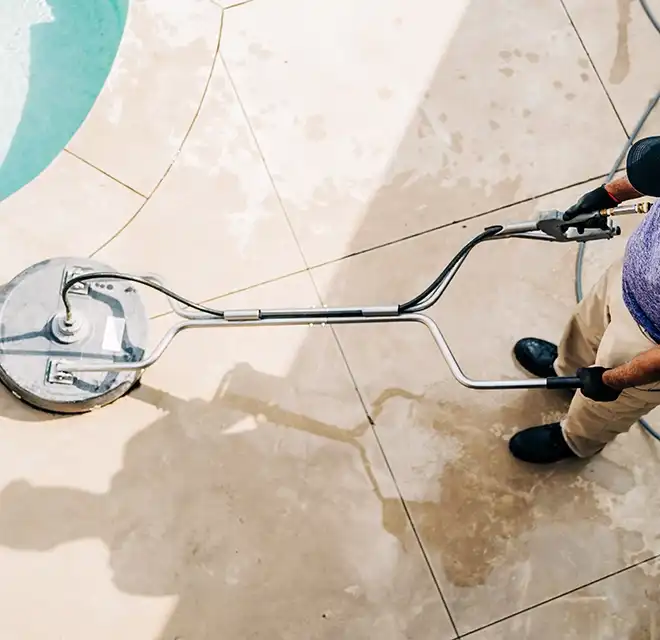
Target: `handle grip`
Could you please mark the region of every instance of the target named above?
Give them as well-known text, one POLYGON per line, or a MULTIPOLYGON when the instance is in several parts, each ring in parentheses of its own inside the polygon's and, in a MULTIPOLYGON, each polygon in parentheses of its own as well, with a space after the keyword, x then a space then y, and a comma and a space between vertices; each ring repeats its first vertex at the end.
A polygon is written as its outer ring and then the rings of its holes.
POLYGON ((546 388, 555 390, 558 389, 566 389, 570 390, 581 389, 583 385, 579 377, 551 377, 546 379, 546 388))

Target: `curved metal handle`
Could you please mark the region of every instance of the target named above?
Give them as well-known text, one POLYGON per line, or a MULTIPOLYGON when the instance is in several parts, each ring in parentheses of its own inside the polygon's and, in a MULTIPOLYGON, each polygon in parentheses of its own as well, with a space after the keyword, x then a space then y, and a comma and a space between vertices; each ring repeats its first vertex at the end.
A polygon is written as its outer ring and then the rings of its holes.
POLYGON ((143 371, 158 361, 177 334, 184 330, 198 328, 276 326, 354 324, 364 324, 398 322, 409 322, 421 324, 430 332, 452 374, 458 382, 467 388, 488 390, 543 388, 579 388, 580 384, 579 379, 571 378, 491 380, 476 380, 469 377, 464 373, 436 322, 425 314, 411 313, 397 316, 384 315, 380 316, 340 318, 269 318, 250 320, 230 321, 216 318, 188 320, 173 325, 145 360, 128 363, 94 363, 86 364, 79 362, 60 360, 54 363, 57 371, 63 373, 84 372, 131 371, 143 371))

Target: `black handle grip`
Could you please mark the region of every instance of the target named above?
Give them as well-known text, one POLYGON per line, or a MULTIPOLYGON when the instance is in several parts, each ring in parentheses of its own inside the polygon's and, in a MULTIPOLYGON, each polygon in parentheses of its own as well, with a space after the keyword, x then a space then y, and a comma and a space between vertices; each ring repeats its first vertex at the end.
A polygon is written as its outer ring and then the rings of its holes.
POLYGON ((547 389, 581 389, 583 385, 579 377, 549 377, 546 382, 547 389))

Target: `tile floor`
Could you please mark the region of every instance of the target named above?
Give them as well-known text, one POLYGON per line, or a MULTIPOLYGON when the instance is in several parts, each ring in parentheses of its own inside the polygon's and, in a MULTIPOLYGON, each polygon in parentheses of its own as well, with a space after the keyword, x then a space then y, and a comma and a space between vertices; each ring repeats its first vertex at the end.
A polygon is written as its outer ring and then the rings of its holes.
MULTIPOLYGON (((658 470, 660 447, 636 427, 589 463, 538 471, 515 463, 507 454, 506 439, 518 428, 561 415, 566 398, 545 392, 475 392, 459 387, 422 329, 392 325, 327 329, 303 327, 221 330, 183 335, 145 375, 142 388, 99 412, 63 419, 35 412, 0 391, 0 638, 10 640, 242 640, 247 638, 384 640, 531 639, 653 640, 660 632, 658 470)), ((33 262, 61 254, 92 255, 122 270, 160 272, 182 295, 238 307, 399 302, 428 283, 464 241, 489 224, 528 219, 544 208, 564 208, 605 176, 660 78, 654 64, 660 39, 633 0, 547 0, 531 3, 520 0, 316 0, 131 0, 125 36, 106 88, 70 145, 42 175, 0 205, 6 246, 0 265, 5 280, 33 262)), ((492 242, 476 251, 433 313, 467 372, 476 377, 519 376, 509 352, 516 338, 532 333, 554 340, 573 304, 574 246, 492 242)), ((589 244, 584 268, 587 287, 623 249, 624 241, 589 244)), ((162 300, 147 296, 156 337, 171 323, 162 300)), ((660 123, 660 110, 645 131, 660 123)))

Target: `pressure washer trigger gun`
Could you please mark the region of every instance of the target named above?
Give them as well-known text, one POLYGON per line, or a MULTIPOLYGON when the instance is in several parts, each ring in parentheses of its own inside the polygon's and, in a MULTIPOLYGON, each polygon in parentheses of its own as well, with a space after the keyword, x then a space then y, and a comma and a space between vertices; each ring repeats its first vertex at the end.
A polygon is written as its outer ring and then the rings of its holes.
POLYGON ((572 241, 583 242, 600 239, 610 239, 621 234, 621 228, 611 222, 611 218, 619 215, 636 214, 646 214, 650 209, 651 203, 646 201, 633 204, 623 205, 616 207, 578 216, 568 221, 564 220, 564 213, 556 210, 542 213, 537 222, 537 229, 549 236, 555 241, 566 242, 572 241))
POLYGON ((550 239, 560 242, 569 242, 573 241, 582 242, 603 239, 610 239, 620 234, 620 228, 610 222, 609 218, 602 216, 600 212, 578 216, 569 221, 565 221, 563 212, 556 210, 542 212, 536 223, 537 230, 547 235, 550 239))

